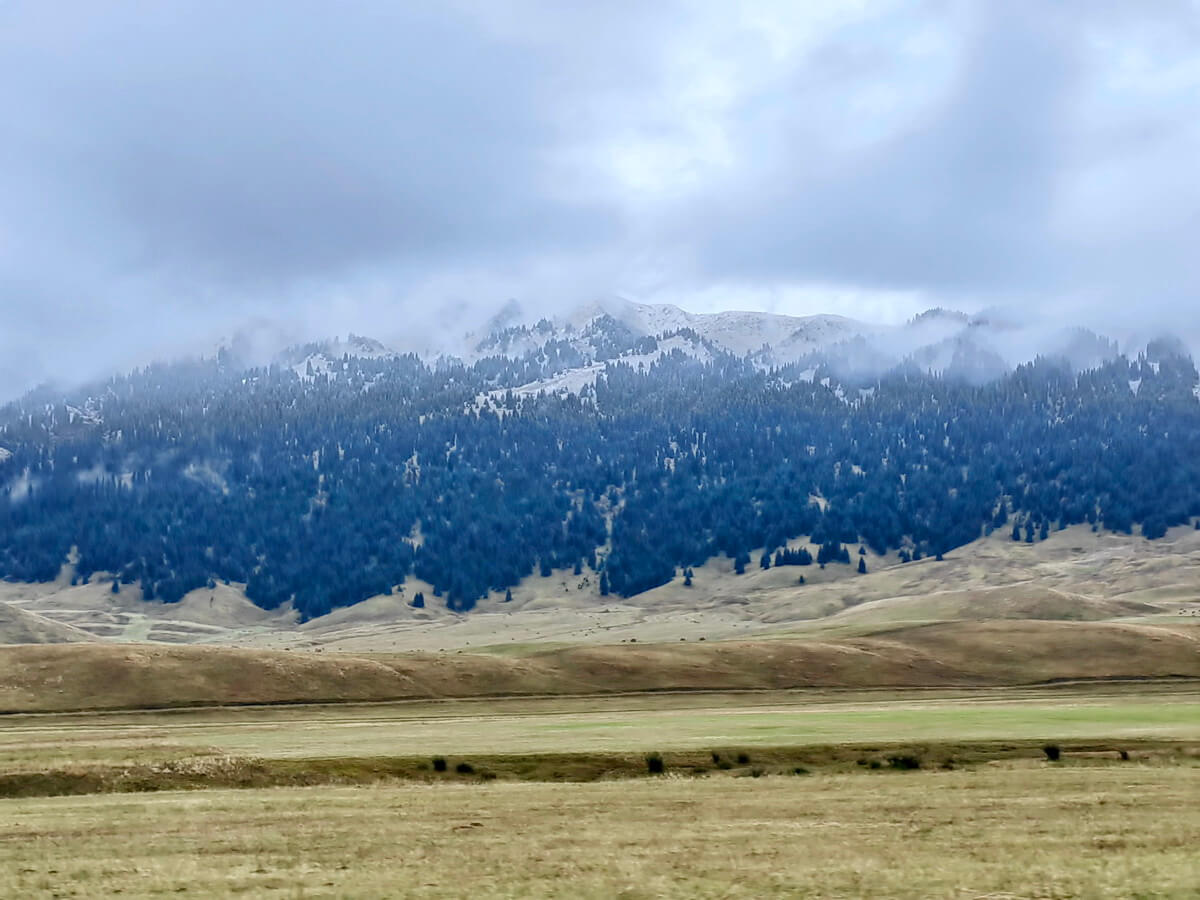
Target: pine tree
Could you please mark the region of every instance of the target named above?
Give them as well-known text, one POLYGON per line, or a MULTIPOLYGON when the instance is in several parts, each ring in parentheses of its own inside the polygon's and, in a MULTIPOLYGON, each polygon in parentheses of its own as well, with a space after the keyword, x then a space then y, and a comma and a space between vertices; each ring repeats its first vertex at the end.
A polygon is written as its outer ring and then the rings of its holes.
POLYGON ((860 557, 858 567, 858 574, 867 574, 867 570, 866 561, 864 557, 860 557))
POLYGON ((740 575, 744 574, 746 565, 750 562, 749 554, 744 551, 740 551, 736 556, 734 562, 734 568, 735 574, 740 575))

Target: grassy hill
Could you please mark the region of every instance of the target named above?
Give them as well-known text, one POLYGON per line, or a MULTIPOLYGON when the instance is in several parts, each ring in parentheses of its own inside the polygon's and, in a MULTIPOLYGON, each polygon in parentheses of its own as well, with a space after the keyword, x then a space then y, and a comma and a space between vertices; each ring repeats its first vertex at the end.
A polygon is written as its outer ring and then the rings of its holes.
POLYGON ((93 636, 85 631, 66 624, 60 623, 28 611, 0 602, 0 644, 48 644, 94 640, 93 636))
POLYGON ((823 641, 810 639, 576 646, 505 655, 477 653, 349 654, 188 646, 124 645, 90 643, 0 647, 0 711, 18 712, 165 707, 195 705, 605 693, 680 690, 782 689, 813 686, 859 688, 1030 684, 1058 680, 1172 677, 1200 678, 1200 625, 1159 626, 1105 623, 1066 623, 1017 620, 949 623, 905 628, 871 637, 823 641))

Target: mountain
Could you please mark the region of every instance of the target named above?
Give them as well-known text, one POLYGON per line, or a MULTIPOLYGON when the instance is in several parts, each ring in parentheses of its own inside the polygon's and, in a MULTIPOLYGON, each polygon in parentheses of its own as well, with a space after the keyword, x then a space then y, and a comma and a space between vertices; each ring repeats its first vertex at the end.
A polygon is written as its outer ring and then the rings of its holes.
POLYGON ((607 301, 559 319, 525 320, 518 304, 500 311, 487 334, 425 358, 358 336, 292 347, 260 366, 224 350, 214 358, 156 365, 54 398, 33 394, 0 410, 0 577, 20 581, 53 579, 69 555, 78 579, 110 579, 115 593, 135 584, 147 599, 174 603, 197 588, 230 582, 263 609, 290 607, 307 619, 416 582, 425 601, 465 613, 487 592, 503 592, 533 572, 568 570, 597 582, 603 594, 636 595, 721 555, 735 565, 863 566, 881 553, 902 561, 940 555, 998 529, 1029 543, 1077 523, 1153 538, 1200 515, 1200 379, 1185 347, 1161 340, 1132 358, 1085 331, 1044 335, 1045 354, 1026 362, 1030 330, 999 319, 934 310, 900 326, 874 326, 835 316, 793 318, 755 313, 690 314, 676 308, 607 301), (801 536, 812 542, 814 559, 776 552, 801 536))

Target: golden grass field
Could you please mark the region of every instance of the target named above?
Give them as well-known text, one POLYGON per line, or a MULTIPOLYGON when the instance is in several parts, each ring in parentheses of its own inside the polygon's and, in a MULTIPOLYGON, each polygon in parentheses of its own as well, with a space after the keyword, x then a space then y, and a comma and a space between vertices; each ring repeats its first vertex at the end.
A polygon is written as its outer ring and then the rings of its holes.
POLYGON ((1200 677, 1200 623, 1142 624, 1003 620, 914 626, 865 637, 824 640, 798 638, 746 641, 527 647, 520 652, 484 653, 341 654, 142 644, 76 643, 0 646, 0 712, 25 712, 293 702, 317 702, 560 694, 569 695, 672 691, 773 690, 807 687, 873 688, 991 686, 1085 680, 1200 677))
POLYGON ((1200 809, 1200 684, 1174 681, 956 690, 814 691, 495 699, 7 716, 0 731, 0 848, 0 896, 29 897, 163 896, 348 897, 436 896, 727 897, 1192 897, 1200 883, 1195 841, 1200 809), (660 751, 666 774, 650 776, 645 757, 660 751), (1041 747, 1050 741, 1063 748, 1062 760, 1050 763, 1041 747), (447 772, 435 771, 434 756, 448 759, 447 772), (890 760, 916 758, 915 772, 890 760))
POLYGON ((1200 767, 1134 765, 1078 768, 1040 763, 943 772, 812 775, 805 777, 647 779, 562 786, 540 783, 414 784, 73 797, 4 801, 0 806, 0 894, 13 897, 190 896, 314 897, 612 897, 1177 898, 1195 898, 1200 881, 1200 859, 1195 842, 1200 829, 1200 767))

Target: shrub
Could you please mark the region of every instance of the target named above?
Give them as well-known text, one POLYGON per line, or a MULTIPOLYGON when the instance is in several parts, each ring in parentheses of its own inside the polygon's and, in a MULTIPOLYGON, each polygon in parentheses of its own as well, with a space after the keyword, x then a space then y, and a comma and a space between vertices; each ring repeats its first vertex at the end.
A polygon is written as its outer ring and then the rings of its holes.
POLYGON ((1046 744, 1042 749, 1047 759, 1052 762, 1060 761, 1061 756, 1061 748, 1056 744, 1046 744))
POLYGON ((792 769, 792 774, 798 776, 806 775, 810 774, 808 769, 802 766, 797 766, 792 769))
POLYGON ((750 764, 751 760, 748 754, 743 752, 737 754, 736 758, 736 762, 740 765, 745 765, 750 764))
POLYGON ((916 770, 921 768, 921 761, 919 757, 909 754, 901 754, 888 757, 887 761, 891 768, 901 770, 916 770))
POLYGON ((719 753, 715 750, 711 752, 711 758, 714 765, 719 765, 721 761, 721 757, 719 753))
POLYGON ((1127 761, 1130 759, 1130 755, 1128 751, 1123 749, 1118 750, 1121 761, 1127 761))
POLYGON ((434 757, 431 762, 434 771, 438 773, 447 771, 447 763, 444 757, 434 757))
POLYGON ((653 753, 645 756, 645 760, 647 767, 648 774, 663 774, 665 771, 665 764, 663 759, 659 753, 653 753))
POLYGON ((469 775, 474 773, 474 767, 469 763, 464 761, 457 764, 455 768, 456 773, 463 775, 469 775))

